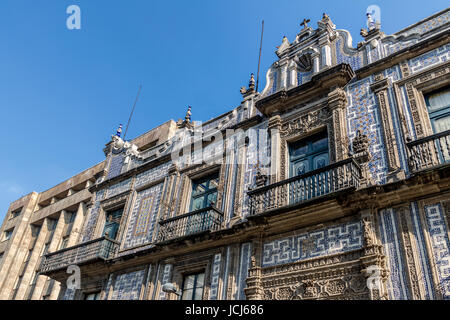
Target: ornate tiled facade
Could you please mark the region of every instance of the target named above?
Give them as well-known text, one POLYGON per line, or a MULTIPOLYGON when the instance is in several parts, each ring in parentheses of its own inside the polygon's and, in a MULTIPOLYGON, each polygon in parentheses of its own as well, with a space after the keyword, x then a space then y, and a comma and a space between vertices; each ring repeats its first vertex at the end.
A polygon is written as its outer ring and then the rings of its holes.
MULTIPOLYGON (((93 175, 87 187, 89 197, 83 198, 70 246, 61 252, 55 243, 42 259, 43 274, 60 283, 50 298, 81 299, 92 293, 105 300, 141 299, 179 300, 183 290, 191 290, 185 283, 188 276, 196 276, 201 298, 214 300, 271 299, 450 299, 449 265, 450 177, 448 156, 449 132, 434 133, 424 99, 428 93, 448 86, 450 47, 448 38, 449 8, 392 35, 385 35, 379 27, 360 31, 364 40, 355 45, 349 32, 336 27, 326 13, 317 22, 317 29, 304 24, 292 42, 285 37, 276 52, 278 58, 267 71, 265 89, 255 92, 255 80, 252 75, 248 87, 241 87, 242 102, 234 109, 204 123, 190 120, 196 108, 189 108, 184 119, 169 122, 133 140, 125 141, 115 135, 105 147, 104 170, 93 175), (293 174, 294 162, 290 152, 296 143, 310 140, 319 135, 326 137, 326 163, 306 172, 293 174), (214 196, 202 209, 192 210, 193 186, 209 177, 214 196), (65 256, 81 260, 81 287, 75 290, 67 287, 65 270, 74 260, 65 256), (112 225, 117 229, 113 240, 103 231, 112 225), (120 217, 107 221, 108 214, 122 209, 120 217), (189 143, 192 138, 203 146, 191 151, 189 143)), ((51 211, 51 217, 71 209, 72 205, 51 211)), ((45 297, 45 285, 41 279, 35 285, 45 297)), ((60 223, 54 239, 61 239, 64 221, 60 223)), ((14 284, 0 282, 10 295, 14 284)), ((58 206, 48 198, 41 205, 58 206)), ((47 217, 39 218, 40 210, 34 223, 43 223, 47 217)))

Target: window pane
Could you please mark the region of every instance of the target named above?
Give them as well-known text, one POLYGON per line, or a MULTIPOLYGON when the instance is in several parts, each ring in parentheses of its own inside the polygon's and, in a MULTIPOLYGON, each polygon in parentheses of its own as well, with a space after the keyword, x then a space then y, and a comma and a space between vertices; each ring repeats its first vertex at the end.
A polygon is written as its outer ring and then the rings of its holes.
POLYGON ((446 117, 439 118, 434 120, 432 119, 434 129, 435 133, 438 133, 450 130, 450 116, 446 116, 446 117))
POLYGON ((215 178, 211 180, 209 185, 209 189, 217 189, 218 187, 219 182, 219 178, 217 178, 219 177, 215 178))
POLYGON ((182 300, 192 300, 193 289, 187 289, 189 290, 184 290, 182 296, 182 300))
POLYGON ((291 155, 296 157, 298 156, 302 156, 306 155, 308 151, 308 147, 306 143, 303 142, 302 144, 297 144, 292 146, 291 151, 291 155))
POLYGON ((187 289, 192 289, 194 285, 195 279, 195 275, 190 275, 185 278, 184 288, 187 289))
POLYGON ((193 300, 202 300, 203 296, 203 288, 197 288, 195 292, 195 296, 194 296, 193 300))
POLYGON ((450 89, 445 89, 440 92, 428 95, 428 107, 429 111, 433 112, 446 107, 450 105, 450 89))
POLYGON ((325 149, 328 147, 328 138, 326 137, 313 142, 312 144, 312 148, 314 152, 315 151, 325 149))
POLYGON ((195 186, 194 184, 193 196, 198 195, 204 193, 207 189, 205 184, 196 184, 195 186))
POLYGON ((207 197, 207 206, 212 206, 216 203, 217 199, 217 192, 216 192, 209 194, 207 197))
POLYGON ((197 280, 196 287, 203 287, 204 283, 204 278, 205 274, 203 273, 197 275, 197 280))
POLYGON ((201 209, 204 207, 204 196, 193 199, 191 211, 193 211, 201 209))

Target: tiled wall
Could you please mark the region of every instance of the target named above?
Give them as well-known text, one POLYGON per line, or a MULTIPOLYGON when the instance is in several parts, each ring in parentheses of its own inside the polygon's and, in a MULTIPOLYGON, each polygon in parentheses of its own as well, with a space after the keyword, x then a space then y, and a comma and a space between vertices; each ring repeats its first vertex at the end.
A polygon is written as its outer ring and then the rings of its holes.
POLYGON ((111 288, 107 289, 112 291, 110 300, 135 300, 139 299, 145 275, 145 269, 141 270, 128 273, 121 274, 117 276, 111 288))
POLYGON ((139 245, 150 243, 152 239, 157 223, 157 215, 162 194, 162 189, 163 185, 162 183, 148 189, 138 192, 130 216, 125 235, 123 238, 123 249, 127 249, 139 245))
POLYGON ((404 300, 409 299, 409 293, 406 275, 407 272, 405 267, 404 254, 401 242, 401 235, 399 231, 396 212, 392 209, 385 209, 380 212, 379 224, 381 240, 384 248, 384 252, 387 258, 387 267, 390 272, 387 284, 388 288, 389 299, 396 300, 404 300))
POLYGON ((304 232, 300 231, 294 235, 270 241, 264 243, 263 248, 262 266, 266 267, 299 261, 306 259, 312 258, 354 250, 361 248, 363 244, 362 227, 360 220, 330 227, 309 232, 304 232))

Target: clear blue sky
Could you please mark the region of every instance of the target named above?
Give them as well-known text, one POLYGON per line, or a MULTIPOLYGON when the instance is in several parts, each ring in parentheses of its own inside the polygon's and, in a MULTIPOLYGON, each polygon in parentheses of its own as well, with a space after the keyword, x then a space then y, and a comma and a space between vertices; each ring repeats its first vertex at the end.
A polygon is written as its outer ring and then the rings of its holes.
POLYGON ((308 17, 315 28, 324 11, 328 14, 339 29, 347 29, 352 33, 354 47, 361 39, 358 31, 365 26, 365 9, 373 3, 381 7, 382 31, 391 34, 447 7, 449 0, 417 1, 376 1, 372 0, 334 1, 191 0, 181 1, 29 0, 0 0, 0 103, 2 137, 0 141, 0 220, 4 217, 10 202, 32 191, 43 191, 104 159, 102 149, 120 122, 126 124, 139 84, 144 85, 127 138, 133 138, 171 118, 175 120, 184 117, 187 105, 192 105, 192 119, 205 121, 237 106, 241 99, 239 87, 247 84, 251 71, 256 73, 261 20, 265 19, 265 29, 261 73, 263 87, 265 71, 276 58, 274 52, 284 34, 292 41, 300 29, 299 22, 308 17), (73 4, 79 5, 82 12, 82 30, 67 30, 66 25, 66 8, 73 4))

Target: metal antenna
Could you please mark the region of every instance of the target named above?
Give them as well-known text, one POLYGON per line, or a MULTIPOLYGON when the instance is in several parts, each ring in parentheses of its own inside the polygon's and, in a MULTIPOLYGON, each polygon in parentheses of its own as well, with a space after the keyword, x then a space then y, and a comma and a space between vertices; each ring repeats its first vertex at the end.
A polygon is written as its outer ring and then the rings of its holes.
POLYGON ((124 140, 125 140, 129 125, 133 114, 135 109, 136 104, 138 100, 142 86, 141 84, 139 87, 139 88, 132 110, 127 124, 125 132, 123 139, 124 140))
POLYGON ((262 43, 263 39, 264 27, 264 20, 262 20, 262 27, 261 38, 259 54, 258 64, 257 77, 256 88, 256 92, 258 92, 259 82, 260 63, 261 57, 262 43))

